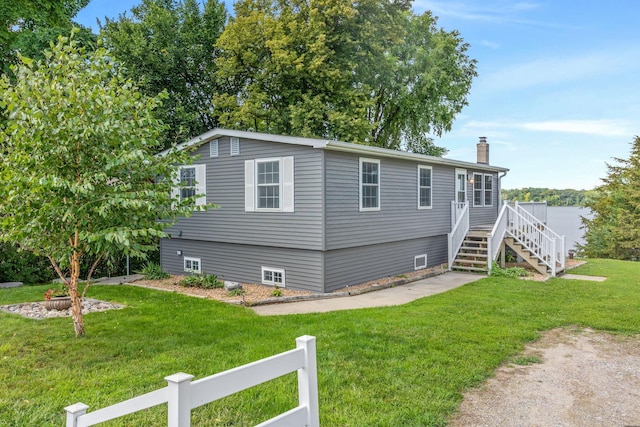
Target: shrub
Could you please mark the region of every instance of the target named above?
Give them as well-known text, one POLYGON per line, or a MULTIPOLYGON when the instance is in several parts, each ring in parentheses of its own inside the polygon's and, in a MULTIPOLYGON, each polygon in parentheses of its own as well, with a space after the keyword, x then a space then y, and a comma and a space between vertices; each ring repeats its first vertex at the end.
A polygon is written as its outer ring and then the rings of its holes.
POLYGON ((230 291, 229 290, 229 295, 232 296, 241 296, 245 294, 247 292, 243 289, 241 288, 237 288, 230 291))
POLYGON ((271 293, 271 296, 276 297, 281 297, 283 294, 281 289, 276 285, 275 285, 274 289, 271 293))
POLYGON ((144 275, 146 279, 151 280, 158 280, 168 278, 171 276, 158 264, 154 263, 147 263, 141 271, 140 269, 140 273, 144 275))
POLYGON ((525 277, 531 275, 523 268, 521 267, 501 268, 495 261, 492 265, 491 276, 497 277, 501 277, 516 278, 525 277))
POLYGON ((13 245, 4 243, 0 243, 0 282, 7 282, 18 281, 30 284, 46 283, 55 277, 54 271, 48 259, 42 256, 37 256, 30 252, 23 251, 19 251, 17 247, 13 245))
POLYGON ((218 279, 216 275, 208 275, 204 272, 203 274, 187 276, 180 281, 179 285, 186 287, 194 287, 206 289, 221 288, 223 287, 223 283, 218 279))

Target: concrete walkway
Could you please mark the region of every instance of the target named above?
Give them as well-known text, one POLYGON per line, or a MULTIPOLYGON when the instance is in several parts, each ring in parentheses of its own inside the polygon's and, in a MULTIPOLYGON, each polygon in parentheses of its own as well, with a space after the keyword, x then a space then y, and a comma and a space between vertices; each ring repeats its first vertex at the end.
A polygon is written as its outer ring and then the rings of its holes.
POLYGON ((602 282, 606 280, 607 279, 606 277, 596 276, 577 275, 573 274, 563 274, 565 275, 561 275, 558 277, 564 279, 577 280, 594 281, 598 282, 602 282))
POLYGON ((375 307, 402 305, 420 298, 444 292, 481 279, 487 276, 453 272, 447 273, 403 285, 353 296, 277 304, 252 307, 253 311, 262 316, 311 313, 315 313, 375 307))

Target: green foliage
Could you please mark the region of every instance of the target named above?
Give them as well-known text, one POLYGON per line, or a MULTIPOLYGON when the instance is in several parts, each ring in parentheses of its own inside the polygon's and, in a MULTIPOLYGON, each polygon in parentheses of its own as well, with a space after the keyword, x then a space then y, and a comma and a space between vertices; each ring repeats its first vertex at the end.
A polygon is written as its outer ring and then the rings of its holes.
POLYGON ((235 296, 235 297, 244 295, 247 292, 243 289, 241 288, 237 288, 229 291, 229 295, 231 296, 235 296))
MULTIPOLYGON (((35 321, 0 311, 0 351, 2 355, 0 369, 0 426, 64 426, 64 407, 80 401, 90 405, 89 412, 167 386, 163 378, 180 371, 192 374, 197 379, 294 348, 296 337, 307 334, 317 337, 318 381, 322 426, 445 426, 458 407, 464 392, 493 376, 496 368, 520 355, 525 345, 547 330, 571 324, 628 335, 640 335, 640 280, 637 263, 608 260, 590 260, 587 265, 574 270, 576 274, 608 276, 606 283, 556 278, 533 285, 522 280, 488 277, 457 289, 399 306, 284 316, 259 317, 248 309, 184 295, 128 286, 90 286, 88 297, 125 304, 125 309, 92 314, 87 337, 78 341, 68 329, 69 319, 60 318, 35 321)), ((223 400, 202 406, 193 412, 192 425, 207 427, 256 425, 297 405, 297 375, 293 374, 223 400)), ((166 426, 166 407, 159 406, 107 424, 111 426, 166 426)), ((0 289, 0 304, 40 301, 47 286, 0 289)))
POLYGON ((106 45, 124 65, 124 74, 140 84, 141 91, 151 97, 165 91, 168 95, 161 108, 156 110, 156 116, 168 126, 163 138, 165 147, 218 126, 217 118, 213 112, 211 97, 221 90, 214 77, 215 67, 214 60, 218 55, 215 44, 226 22, 226 12, 223 3, 216 0, 206 0, 202 8, 196 0, 180 2, 172 0, 143 0, 141 4, 132 8, 131 15, 121 14, 117 20, 107 19, 100 33, 106 45))
POLYGON ((530 365, 535 364, 543 363, 543 359, 541 357, 533 355, 529 355, 525 356, 518 356, 511 359, 512 363, 517 365, 526 366, 530 365))
POLYGON ((29 284, 45 283, 51 280, 54 276, 54 271, 47 257, 37 256, 30 252, 20 251, 17 246, 5 243, 0 243, 0 282, 10 282, 17 281, 29 284))
POLYGON ((524 268, 520 267, 501 268, 495 261, 492 265, 491 276, 498 277, 518 278, 525 277, 531 275, 524 268))
POLYGON ((48 47, 50 41, 55 41, 58 35, 68 35, 73 25, 71 20, 82 8, 88 4, 90 0, 4 0, 0 7, 0 65, 0 74, 12 74, 9 67, 17 62, 16 51, 20 51, 24 56, 35 55, 41 55, 44 48, 48 47))
POLYGON ((583 225, 586 230, 584 236, 585 244, 578 247, 581 256, 611 258, 629 260, 640 260, 640 137, 636 136, 633 142, 630 157, 626 159, 615 158, 616 164, 612 165, 608 164, 608 176, 603 179, 603 184, 596 189, 596 195, 586 206, 590 208, 594 214, 593 219, 583 218, 583 225))
POLYGON ((224 286, 222 281, 219 280, 216 275, 207 275, 205 272, 204 274, 200 274, 188 276, 184 277, 179 283, 180 286, 189 287, 194 287, 206 289, 222 288, 224 286))
POLYGON ((276 285, 275 284, 273 291, 271 292, 271 296, 274 297, 281 297, 283 294, 281 289, 276 285))
POLYGON ((215 108, 219 111, 221 124, 232 128, 335 139, 442 156, 446 150, 434 146, 427 133, 439 134, 450 129, 454 117, 467 103, 466 97, 475 73, 475 62, 466 55, 467 47, 457 33, 436 29, 436 19, 428 12, 421 15, 412 13, 409 2, 324 0, 314 2, 275 0, 243 0, 235 3, 235 19, 229 23, 218 40, 217 75, 229 90, 214 97, 215 108))
POLYGON ((502 190, 502 199, 506 201, 513 202, 517 201, 522 202, 541 202, 546 201, 548 206, 587 206, 597 194, 596 190, 551 189, 545 188, 537 188, 528 187, 520 189, 502 190))
POLYGON ((139 272, 144 275, 146 279, 153 280, 158 280, 168 278, 171 276, 158 264, 154 263, 147 263, 144 268, 139 272))
POLYGON ((157 239, 166 235, 165 230, 180 216, 187 216, 196 208, 187 200, 172 199, 172 180, 158 177, 175 177, 175 164, 188 164, 193 158, 185 151, 173 151, 164 156, 155 156, 163 126, 152 114, 161 101, 160 97, 152 98, 142 95, 131 81, 125 78, 107 50, 101 47, 89 53, 72 40, 61 38, 41 62, 21 57, 22 64, 14 69, 15 82, 4 76, 0 81, 0 108, 6 109, 8 121, 0 131, 0 214, 0 241, 17 244, 22 249, 46 256, 54 266, 60 277, 64 277, 63 269, 69 268, 69 287, 73 301, 78 301, 77 284, 82 261, 108 259, 124 255, 144 259, 147 253, 157 251, 157 239))

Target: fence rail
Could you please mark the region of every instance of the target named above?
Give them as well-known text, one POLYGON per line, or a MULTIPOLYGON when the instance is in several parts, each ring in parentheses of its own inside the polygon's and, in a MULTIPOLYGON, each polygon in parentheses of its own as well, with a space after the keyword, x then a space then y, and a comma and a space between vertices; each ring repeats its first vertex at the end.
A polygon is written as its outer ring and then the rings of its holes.
POLYGON ((452 219, 455 215, 456 220, 450 233, 448 233, 448 267, 451 272, 454 260, 469 230, 469 204, 468 201, 461 204, 452 201, 452 219))
POLYGON ((66 427, 87 427, 166 403, 168 404, 167 413, 168 427, 190 427, 191 410, 195 408, 295 371, 298 371, 299 406, 262 423, 257 427, 281 427, 298 426, 319 427, 319 413, 315 337, 303 336, 296 339, 296 349, 282 353, 192 382, 193 376, 185 373, 178 373, 164 378, 168 383, 167 387, 142 395, 90 413, 86 413, 89 406, 79 403, 66 407, 67 415, 66 427))

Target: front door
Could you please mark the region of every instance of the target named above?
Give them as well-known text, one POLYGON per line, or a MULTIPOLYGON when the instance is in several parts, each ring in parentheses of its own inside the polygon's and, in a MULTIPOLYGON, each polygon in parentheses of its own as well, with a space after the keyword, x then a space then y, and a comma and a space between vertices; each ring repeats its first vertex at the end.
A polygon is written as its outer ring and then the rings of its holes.
POLYGON ((456 196, 455 194, 456 199, 455 199, 458 204, 466 202, 466 169, 455 169, 456 179, 455 190, 456 196))

